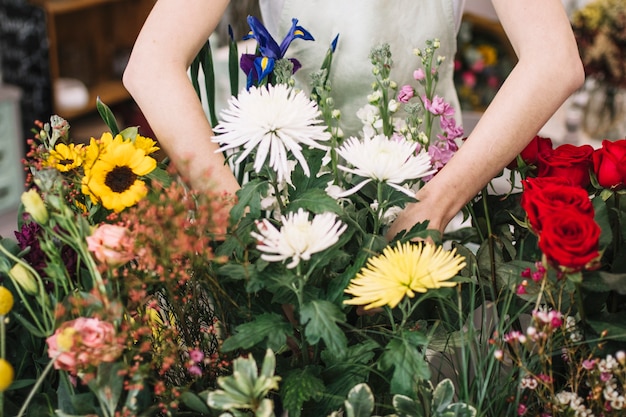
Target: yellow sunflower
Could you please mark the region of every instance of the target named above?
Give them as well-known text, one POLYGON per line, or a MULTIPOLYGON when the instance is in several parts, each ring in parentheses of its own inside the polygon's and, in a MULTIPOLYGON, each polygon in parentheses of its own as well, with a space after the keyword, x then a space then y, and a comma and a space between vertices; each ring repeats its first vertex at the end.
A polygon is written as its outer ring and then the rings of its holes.
POLYGON ((120 136, 120 140, 115 139, 108 144, 105 151, 100 154, 86 174, 82 182, 82 192, 90 197, 93 203, 101 202, 105 208, 119 212, 126 208, 134 205, 148 193, 145 183, 139 178, 146 175, 156 168, 156 160, 146 155, 144 151, 135 147, 133 143, 122 141, 120 136))
POLYGON ((392 308, 398 305, 405 296, 414 297, 416 293, 424 293, 430 289, 445 287, 453 287, 457 283, 448 281, 456 275, 465 265, 465 258, 452 251, 448 251, 429 243, 412 243, 408 242, 403 244, 399 243, 394 247, 388 247, 384 249, 382 254, 369 259, 367 264, 350 283, 345 292, 355 297, 344 301, 345 304, 358 305, 363 305, 366 310, 387 305, 392 308))
POLYGON ((84 149, 82 144, 76 145, 72 143, 68 145, 59 142, 51 152, 47 160, 47 165, 55 168, 61 172, 67 172, 79 167, 80 167, 83 162, 84 149))
POLYGON ((107 148, 113 141, 113 135, 109 132, 103 133, 99 139, 91 137, 89 145, 86 147, 85 151, 83 167, 87 176, 91 168, 95 163, 105 152, 107 148))

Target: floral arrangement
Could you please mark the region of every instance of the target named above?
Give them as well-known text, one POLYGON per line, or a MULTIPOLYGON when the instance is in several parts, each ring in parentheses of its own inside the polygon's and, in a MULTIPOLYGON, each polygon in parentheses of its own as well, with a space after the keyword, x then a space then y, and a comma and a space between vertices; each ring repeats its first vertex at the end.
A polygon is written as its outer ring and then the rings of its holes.
POLYGON ((571 20, 587 75, 592 76, 610 85, 624 87, 626 80, 626 67, 624 63, 624 49, 626 45, 626 5, 620 0, 594 0, 574 12, 571 20))
POLYGON ((423 223, 389 237, 388 226, 414 195, 449 160, 463 134, 448 103, 436 94, 438 67, 445 58, 437 55, 437 39, 416 50, 415 83, 399 87, 392 79, 393 62, 387 44, 372 49, 373 82, 359 114, 364 124, 360 136, 344 137, 328 78, 339 37, 335 39, 313 80, 310 96, 293 86, 292 74, 299 68, 285 53, 291 41, 313 41, 313 36, 295 22, 280 45, 254 17, 250 18, 251 35, 260 44, 256 55, 246 57, 247 88, 232 97, 213 131, 242 185, 235 198, 188 189, 170 162, 152 157, 158 145, 134 128, 120 129, 106 104, 97 105, 110 130, 86 144, 72 143, 68 122, 56 117, 38 127, 26 164, 29 174, 16 240, 5 237, 0 241, 0 415, 128 415, 324 415, 489 416, 512 415, 622 415, 624 407, 626 358, 624 206, 626 140, 603 143, 602 149, 569 145, 554 147, 550 139, 536 137, 509 168, 509 187, 501 194, 488 187, 465 207, 466 225, 442 236, 423 223))

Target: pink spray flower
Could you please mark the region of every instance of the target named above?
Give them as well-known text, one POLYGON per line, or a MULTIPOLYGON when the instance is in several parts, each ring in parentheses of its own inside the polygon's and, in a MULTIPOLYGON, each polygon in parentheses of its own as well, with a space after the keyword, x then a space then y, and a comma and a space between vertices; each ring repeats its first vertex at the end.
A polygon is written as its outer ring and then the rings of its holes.
POLYGON ((102 224, 95 229, 91 236, 87 237, 88 249, 93 253, 97 260, 110 266, 121 266, 134 258, 134 254, 132 251, 132 240, 126 227, 108 224, 102 224))
POLYGON ((415 92, 412 86, 408 85, 403 85, 405 86, 402 86, 398 93, 397 100, 402 103, 407 103, 413 97, 415 92))

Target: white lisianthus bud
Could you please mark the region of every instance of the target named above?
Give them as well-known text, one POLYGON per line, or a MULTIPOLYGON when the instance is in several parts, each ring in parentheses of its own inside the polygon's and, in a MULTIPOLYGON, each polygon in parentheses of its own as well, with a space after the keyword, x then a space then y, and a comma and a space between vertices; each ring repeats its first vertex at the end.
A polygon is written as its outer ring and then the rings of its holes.
POLYGON ((626 352, 622 350, 616 352, 616 358, 619 363, 623 366, 626 365, 626 352))
POLYGON ((433 47, 435 48, 439 48, 440 46, 440 40, 438 39, 434 39, 433 43, 433 47))
POLYGON ((334 109, 331 114, 332 118, 337 120, 340 119, 341 115, 341 111, 338 109, 334 109))
POLYGON ((413 54, 419 57, 420 55, 421 57, 422 53, 420 49, 418 48, 416 48, 413 50, 413 54))
POLYGON ((45 204, 43 200, 39 194, 36 189, 31 189, 22 194, 21 199, 23 205, 26 212, 30 214, 37 223, 42 225, 47 223, 49 218, 48 212, 45 204))
POLYGON ((22 290, 31 295, 37 295, 39 291, 39 286, 37 281, 35 277, 25 266, 20 263, 16 263, 9 272, 9 276, 14 284, 18 285, 22 290))
POLYGON ((445 60, 445 56, 438 56, 436 61, 438 65, 441 65, 445 60))
POLYGON ((397 100, 393 99, 389 101, 388 106, 389 111, 393 113, 394 112, 398 111, 399 107, 399 103, 397 100))
POLYGON ((397 82, 396 82, 392 80, 390 80, 389 87, 395 90, 399 87, 398 86, 397 82))

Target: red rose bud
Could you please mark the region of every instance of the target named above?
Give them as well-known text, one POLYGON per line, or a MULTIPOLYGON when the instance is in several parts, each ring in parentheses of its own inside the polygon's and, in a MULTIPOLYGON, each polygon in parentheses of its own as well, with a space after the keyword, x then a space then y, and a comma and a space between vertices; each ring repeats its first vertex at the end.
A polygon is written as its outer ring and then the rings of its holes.
POLYGON ((574 185, 578 185, 584 188, 590 184, 590 171, 593 165, 592 156, 594 149, 592 146, 588 145, 577 146, 569 144, 564 144, 549 152, 539 153, 539 166, 538 177, 559 177, 568 178, 574 185))
POLYGON ((620 190, 626 188, 626 139, 613 142, 608 140, 604 140, 600 149, 595 150, 592 157, 593 163, 593 169, 599 183, 603 188, 615 190, 620 190))
MULTIPOLYGON (((539 154, 552 151, 553 147, 551 139, 539 136, 535 136, 523 150, 520 154, 521 159, 523 160, 526 165, 532 165, 537 167, 539 162, 539 154)), ((516 157, 507 167, 510 169, 514 169, 518 167, 518 161, 516 157)))

